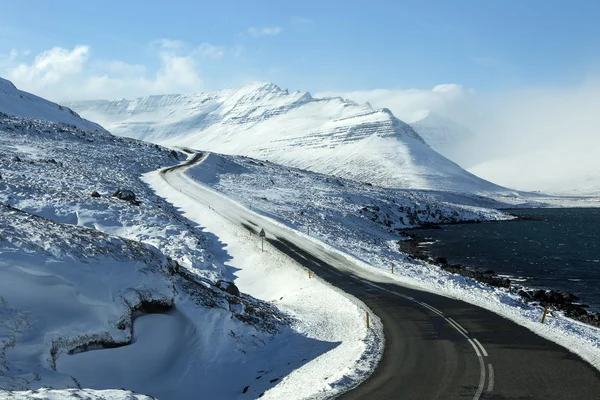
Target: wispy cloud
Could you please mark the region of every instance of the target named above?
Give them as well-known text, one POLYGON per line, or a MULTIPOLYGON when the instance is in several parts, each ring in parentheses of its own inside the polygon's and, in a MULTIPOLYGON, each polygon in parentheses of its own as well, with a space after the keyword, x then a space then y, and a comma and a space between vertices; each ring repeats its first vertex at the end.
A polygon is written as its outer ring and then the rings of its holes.
POLYGON ((250 27, 247 31, 250 35, 255 37, 264 36, 274 36, 278 35, 284 30, 280 27, 264 27, 260 28, 254 27, 250 27))
POLYGON ((200 56, 214 59, 218 59, 222 58, 225 54, 225 47, 212 45, 208 43, 203 43, 198 46, 196 50, 200 56))
POLYGON ((460 110, 464 108, 466 104, 470 102, 475 93, 472 89, 468 89, 458 84, 441 84, 429 89, 382 89, 342 92, 328 92, 318 93, 317 96, 338 96, 362 103, 369 102, 374 108, 389 108, 399 118, 408 122, 411 122, 422 118, 427 112, 432 111, 445 115, 450 115, 455 117, 460 110))
POLYGON ((314 23, 314 21, 308 18, 307 18, 300 16, 293 16, 291 20, 292 25, 297 26, 306 26, 313 25, 314 23))

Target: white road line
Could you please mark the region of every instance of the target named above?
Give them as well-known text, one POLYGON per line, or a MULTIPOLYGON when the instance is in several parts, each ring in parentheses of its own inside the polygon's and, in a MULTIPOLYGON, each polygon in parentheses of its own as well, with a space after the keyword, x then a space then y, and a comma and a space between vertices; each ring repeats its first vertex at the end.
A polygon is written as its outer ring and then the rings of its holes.
POLYGON ((492 363, 488 364, 489 376, 488 386, 487 391, 489 392, 493 391, 494 385, 494 369, 492 363))
POLYGON ((419 304, 420 304, 433 312, 443 317, 443 314, 439 311, 426 303, 423 302, 419 302, 419 304))
POLYGON ((480 379, 478 388, 473 398, 473 400, 478 400, 480 397, 483 391, 485 385, 486 371, 485 364, 483 360, 483 358, 479 350, 475 344, 471 339, 468 339, 469 342, 475 350, 476 353, 480 364, 480 379))
POLYGON ((471 344, 475 350, 477 355, 477 357, 482 357, 482 355, 479 349, 473 341, 473 340, 469 338, 468 340, 471 344))
POLYGON ((468 340, 470 340, 468 336, 462 331, 459 329, 460 328, 448 318, 445 318, 446 321, 453 327, 462 335, 468 340))
POLYGON ((441 311, 434 307, 428 304, 429 307, 440 314, 443 314, 441 311))
POLYGON ((474 342, 479 346, 484 356, 487 357, 488 355, 487 351, 485 349, 479 341, 475 338, 473 338, 474 342))
POLYGON ((335 270, 332 269, 329 271, 335 275, 342 277, 343 275, 343 274, 335 270))
POLYGON ((467 335, 470 333, 458 323, 454 320, 451 318, 448 319, 450 320, 460 329, 467 335))

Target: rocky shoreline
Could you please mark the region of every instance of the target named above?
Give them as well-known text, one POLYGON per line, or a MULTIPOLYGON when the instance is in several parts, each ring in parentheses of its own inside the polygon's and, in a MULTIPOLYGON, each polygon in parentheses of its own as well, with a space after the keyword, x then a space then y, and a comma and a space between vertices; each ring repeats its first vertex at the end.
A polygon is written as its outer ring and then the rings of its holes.
MULTIPOLYGON (((459 264, 451 264, 445 257, 433 257, 427 252, 424 243, 428 241, 405 230, 402 234, 409 239, 398 241, 399 248, 411 258, 428 262, 448 272, 470 278, 493 287, 503 288, 512 293, 518 294, 525 303, 547 307, 549 311, 558 311, 570 318, 593 326, 600 327, 600 312, 591 312, 588 305, 579 303, 580 298, 571 293, 552 290, 532 289, 519 285, 507 278, 499 276, 492 270, 484 270, 459 264)), ((427 226, 428 230, 436 226, 427 226)))

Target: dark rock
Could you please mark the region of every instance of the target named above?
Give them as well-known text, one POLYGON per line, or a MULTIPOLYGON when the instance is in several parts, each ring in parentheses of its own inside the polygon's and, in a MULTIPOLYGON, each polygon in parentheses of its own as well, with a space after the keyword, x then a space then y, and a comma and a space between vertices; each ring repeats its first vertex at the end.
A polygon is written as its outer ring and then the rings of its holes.
POLYGON ((178 159, 178 155, 176 151, 175 150, 171 150, 170 154, 171 154, 172 157, 178 159))
POLYGON ((543 290, 535 290, 532 294, 531 292, 532 298, 533 300, 538 301, 546 301, 546 292, 543 290))
POLYGON ((484 274, 489 275, 493 275, 496 273, 492 270, 486 270, 484 273, 484 274))
POLYGON ((248 391, 249 387, 250 386, 245 386, 242 392, 244 394, 248 391))
POLYGON ((113 195, 113 197, 115 197, 121 200, 130 202, 131 203, 135 205, 140 205, 141 203, 140 202, 136 200, 136 196, 134 192, 130 190, 124 189, 118 189, 113 195))
POLYGON ((547 297, 549 302, 553 304, 563 304, 565 303, 565 299, 564 298, 559 292, 553 291, 549 291, 547 297))
POLYGON ((448 264, 448 260, 444 257, 436 257, 435 260, 436 263, 441 264, 448 264))
POLYGON ((577 302, 581 299, 579 297, 569 292, 567 292, 563 294, 565 301, 571 303, 577 302))
POLYGON ((93 191, 91 194, 91 197, 96 198, 102 197, 101 196, 97 191, 93 191))
POLYGON ((518 295, 528 300, 532 300, 532 296, 527 292, 521 289, 517 293, 518 295))
POLYGON ((240 292, 236 285, 234 283, 222 280, 218 280, 215 285, 220 289, 232 295, 236 296, 240 296, 240 292))

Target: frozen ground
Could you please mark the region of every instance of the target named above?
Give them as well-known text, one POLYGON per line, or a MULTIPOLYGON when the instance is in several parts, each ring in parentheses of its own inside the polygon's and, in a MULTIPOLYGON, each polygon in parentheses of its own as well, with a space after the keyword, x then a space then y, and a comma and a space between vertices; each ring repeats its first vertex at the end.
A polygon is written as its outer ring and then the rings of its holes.
POLYGON ((396 242, 403 239, 398 229, 420 222, 449 221, 453 219, 500 219, 505 217, 499 212, 473 207, 457 206, 440 202, 425 201, 419 193, 410 194, 371 187, 352 182, 241 157, 211 154, 205 162, 189 170, 187 175, 211 187, 254 211, 270 217, 327 245, 361 265, 363 274, 372 280, 395 281, 400 284, 460 299, 496 312, 573 351, 600 369, 600 330, 553 313, 543 326, 540 322, 542 312, 541 308, 523 303, 519 297, 503 289, 491 288, 467 278, 447 273, 435 266, 422 262, 407 259, 399 250, 396 242), (391 264, 395 265, 395 274, 391 274, 391 264), (413 222, 406 218, 412 216, 413 222))

